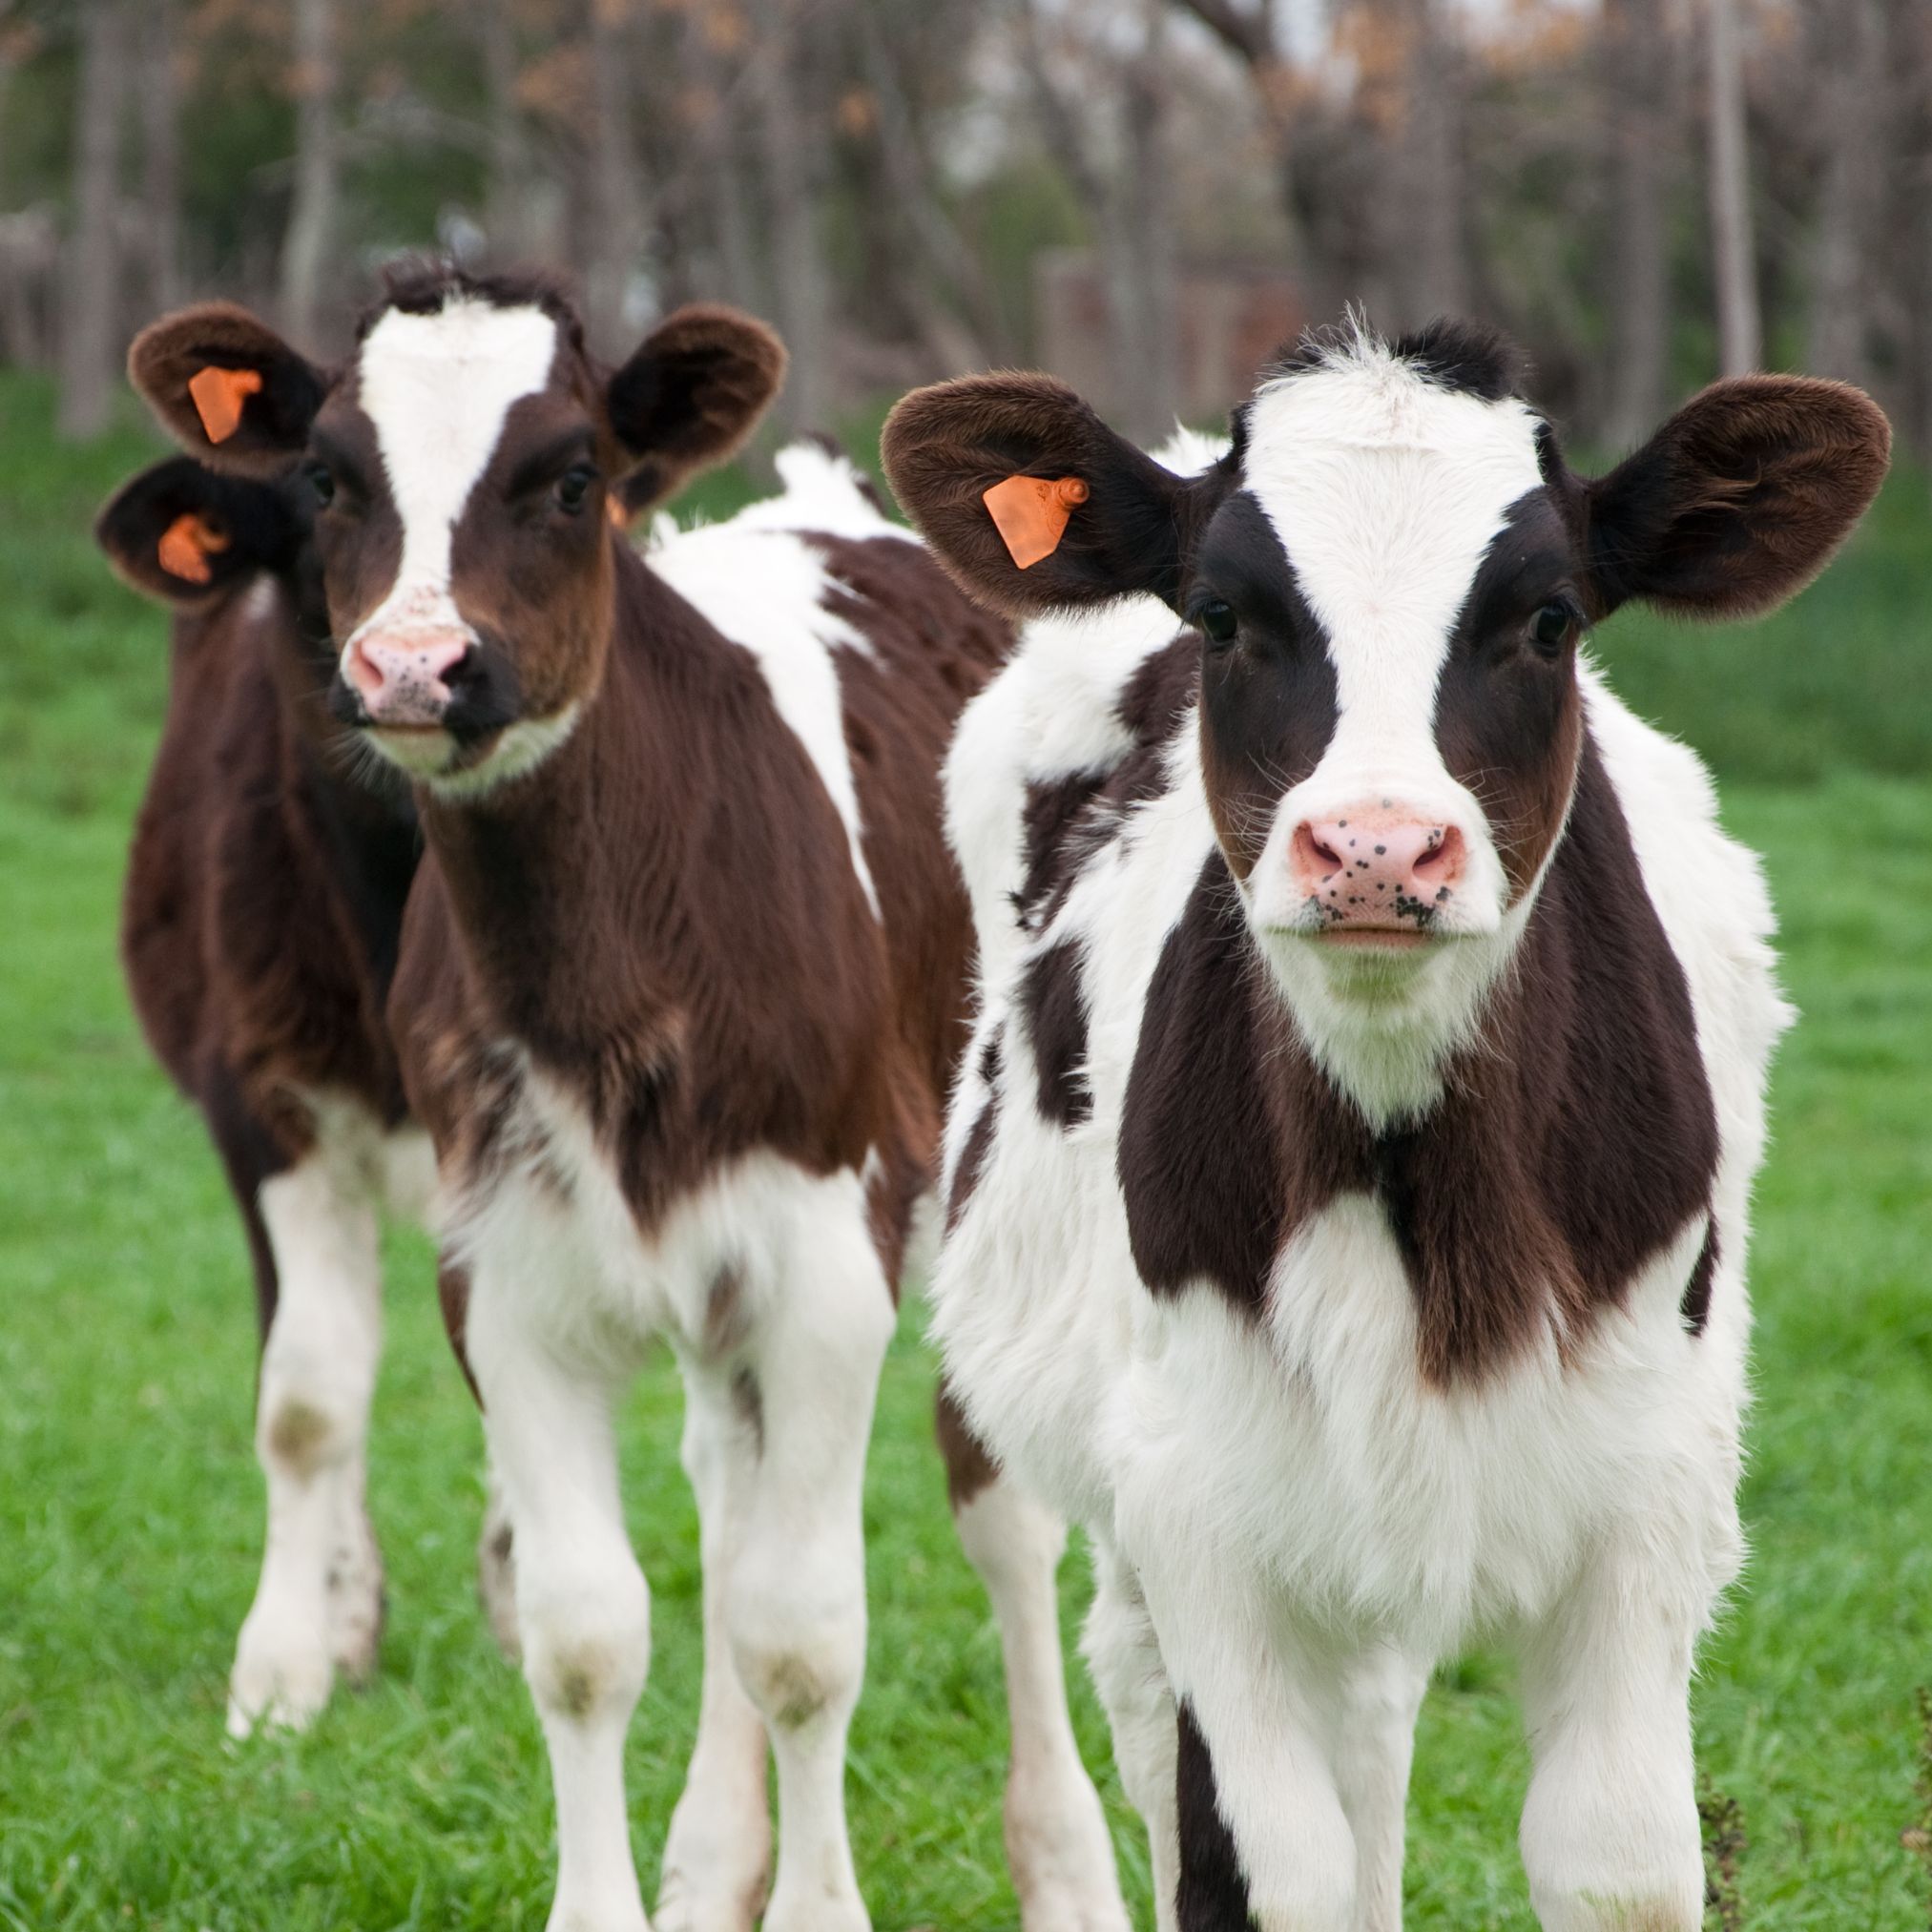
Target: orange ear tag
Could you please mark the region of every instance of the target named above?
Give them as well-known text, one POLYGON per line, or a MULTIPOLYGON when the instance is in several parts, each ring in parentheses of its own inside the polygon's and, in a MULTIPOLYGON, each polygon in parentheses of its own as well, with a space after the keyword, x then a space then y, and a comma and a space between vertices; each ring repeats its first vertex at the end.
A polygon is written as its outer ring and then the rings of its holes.
POLYGON ((628 530, 630 519, 620 491, 613 490, 607 499, 607 515, 610 522, 619 532, 628 530))
POLYGON ((199 369, 189 381, 188 388, 209 443, 218 445, 233 436, 240 426, 245 399, 264 386, 260 371, 246 368, 226 368, 211 365, 199 369))
POLYGON ((1059 546, 1073 508, 1088 500, 1089 487, 1077 476, 1052 480, 1015 474, 984 491, 983 500, 1017 569, 1026 570, 1052 553, 1059 546))
POLYGON ((183 512, 171 523, 157 541, 157 557, 162 569, 175 577, 199 584, 211 582, 213 573, 208 558, 229 548, 231 537, 196 512, 183 512))

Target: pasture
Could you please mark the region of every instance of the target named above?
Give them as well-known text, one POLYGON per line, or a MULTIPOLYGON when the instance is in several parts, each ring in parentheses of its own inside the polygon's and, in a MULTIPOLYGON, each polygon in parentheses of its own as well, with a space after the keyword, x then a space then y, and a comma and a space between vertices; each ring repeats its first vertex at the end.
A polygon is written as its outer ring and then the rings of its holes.
MULTIPOLYGON (((524 1687, 492 1650, 472 1593, 481 1434, 437 1320, 426 1247, 390 1239, 387 1347, 371 1442, 371 1505, 389 1569, 389 1618, 375 1687, 339 1696, 310 1736, 230 1746, 220 1734, 225 1674, 259 1562, 262 1495, 249 1439, 255 1333, 240 1235, 201 1128, 151 1064, 125 1003, 114 947, 121 864, 166 686, 165 620, 112 579, 86 533, 95 506, 157 447, 132 426, 85 453, 53 450, 48 391, 15 377, 0 386, 0 1927, 330 1928, 540 1926, 551 1890, 551 1813, 543 1747, 524 1687)), ((1781 1053, 1754 1254, 1758 1402, 1743 1507, 1755 1552, 1745 1584, 1706 1655, 1695 1705, 1703 1774, 1742 1810, 1744 1924, 1907 1932, 1932 1913, 1932 1875, 1899 1839, 1915 1818, 1916 1685, 1932 1678, 1932 525, 1923 480, 1901 474, 1828 579, 1775 621, 1706 636, 1625 615, 1598 642, 1625 695, 1717 762, 1729 825, 1767 856, 1800 1025, 1781 1053)), ((933 1366, 912 1300, 889 1362, 868 1478, 871 1655, 848 1774, 855 1852, 876 1924, 975 1931, 1016 1923, 999 1837, 1006 1731, 997 1643, 980 1591, 954 1542, 929 1423, 933 1366)), ((1424 1711, 1410 1809, 1408 1923, 1424 1928, 1531 1927, 1513 1840, 1527 1761, 1506 1671, 1478 1654, 1440 1680, 1424 1711)), ((654 1596, 653 1673, 630 1738, 630 1797, 647 1899, 696 1716, 698 1592, 696 1519, 676 1460, 677 1383, 663 1356, 642 1377, 624 1431, 630 1524, 654 1596)), ((1075 1717, 1111 1807, 1129 1898, 1150 1925, 1144 1846, 1110 1767, 1104 1723, 1074 1660, 1075 1717)), ((1076 1555, 1063 1579, 1070 1654, 1086 1581, 1076 1555)), ((729 475, 695 494, 717 510, 746 488, 729 475)))

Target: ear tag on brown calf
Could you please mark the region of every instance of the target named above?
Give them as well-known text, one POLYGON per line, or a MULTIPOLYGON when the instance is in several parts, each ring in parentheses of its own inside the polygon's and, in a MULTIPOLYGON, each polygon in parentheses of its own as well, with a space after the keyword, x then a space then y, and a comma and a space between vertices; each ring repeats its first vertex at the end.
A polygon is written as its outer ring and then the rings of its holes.
POLYGON ((171 575, 193 583, 205 584, 213 579, 209 557, 226 550, 231 542, 227 533, 192 510, 177 517, 162 533, 157 544, 157 557, 162 569, 171 575))
POLYGON ((1017 569, 1026 570, 1052 553, 1059 546, 1073 508, 1088 499, 1089 488, 1079 477, 1049 479, 1015 474, 985 490, 982 498, 1017 569))
POLYGON ((218 445, 233 436, 239 427, 246 397, 262 389, 262 376, 258 370, 209 365, 200 369, 189 380, 188 388, 209 443, 218 445))

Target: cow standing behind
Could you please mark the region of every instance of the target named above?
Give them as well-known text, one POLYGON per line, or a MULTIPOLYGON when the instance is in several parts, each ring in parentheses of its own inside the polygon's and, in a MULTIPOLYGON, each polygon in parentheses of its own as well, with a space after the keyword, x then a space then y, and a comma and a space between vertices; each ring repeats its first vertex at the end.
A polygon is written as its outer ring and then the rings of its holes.
POLYGON ((1748 1319, 1743 1264, 1770 1051, 1784 1024, 1757 862, 1723 836, 1697 759, 1619 706, 1583 653, 1589 624, 1632 598, 1688 616, 1751 615, 1780 603, 1818 571, 1874 495, 1887 462, 1885 420, 1858 391, 1802 379, 1747 378, 1705 391, 1604 479, 1574 476, 1495 339, 1442 323, 1391 346, 1357 332, 1289 354, 1237 415, 1232 446, 1195 447, 1182 475, 1125 445, 1049 378, 984 377, 916 393, 886 427, 887 474, 942 558, 983 601, 1034 619, 1012 664, 966 712, 948 763, 948 823, 972 893, 986 964, 985 1011, 948 1129, 949 1221, 933 1296, 949 1378, 1002 1465, 1093 1530, 1101 1579, 1087 1641, 1125 1782, 1150 1826, 1163 1926, 1335 1932, 1398 1927, 1412 1723, 1432 1666, 1486 1631, 1514 1643, 1534 1761, 1521 1847, 1545 1926, 1693 1932, 1704 1900, 1687 1694, 1694 1644, 1740 1560, 1735 1495, 1748 1319))
MULTIPOLYGON (((443 1208, 446 1311, 474 1376, 511 1524, 522 1656, 551 1755, 560 1862, 552 1927, 634 1929, 644 1923, 624 1807, 621 1750, 648 1660, 648 1593, 621 1523, 611 1410, 651 1339, 669 1339, 687 1382, 684 1455, 701 1512, 706 1650, 699 1735, 665 1853, 659 1927, 748 1927, 767 1887, 766 1742, 777 1761, 781 1839, 765 1924, 779 1932, 865 1924, 846 1838, 842 1757, 865 1648, 861 1485, 875 1389, 914 1209, 933 1184, 942 1103, 963 1041, 970 915, 942 836, 938 767, 959 709, 1011 644, 863 495, 845 466, 803 455, 787 498, 636 556, 610 529, 605 500, 627 474, 675 474, 735 449, 776 388, 783 354, 763 328, 725 310, 680 311, 614 373, 592 364, 572 310, 544 285, 428 270, 395 278, 343 370, 322 373, 237 310, 194 310, 156 325, 135 347, 136 380, 177 435, 203 461, 246 472, 301 461, 318 503, 315 536, 340 663, 337 708, 376 756, 413 778, 427 851, 408 907, 388 1013, 410 1101, 435 1138, 443 1208), (233 422, 211 443, 194 384, 239 378, 233 422)), ((1075 1753, 1061 1683, 1053 1580, 1062 1530, 996 1474, 959 1426, 945 1428, 961 1531, 1001 1618, 1014 1731, 1008 1840, 1028 1925, 1111 1928, 1125 1924, 1099 1804, 1075 1753)))
POLYGON ((158 1059, 202 1113, 232 1187, 250 1244, 262 1341, 255 1442, 268 1490, 263 1569, 231 1672, 228 1728, 239 1736, 263 1719, 300 1727, 322 1707, 338 1671, 361 1680, 374 1669, 384 1609, 383 1564, 365 1506, 365 1444, 382 1333, 378 1212, 391 1203, 421 1215, 433 1179, 426 1138, 410 1124, 383 1011, 421 841, 405 786, 373 789, 347 777, 350 736, 323 708, 334 657, 307 548, 307 508, 280 482, 221 476, 179 456, 134 478, 102 511, 96 535, 124 578, 174 608, 168 711, 131 850, 124 902, 122 952, 134 1005, 158 1059))

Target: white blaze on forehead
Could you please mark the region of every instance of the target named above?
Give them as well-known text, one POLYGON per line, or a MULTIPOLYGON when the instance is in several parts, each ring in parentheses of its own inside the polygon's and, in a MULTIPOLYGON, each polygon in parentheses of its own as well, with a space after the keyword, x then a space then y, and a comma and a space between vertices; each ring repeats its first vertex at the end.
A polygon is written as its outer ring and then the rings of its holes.
POLYGON ((449 592, 453 530, 500 441, 507 415, 516 401, 547 386, 557 347, 556 323, 536 305, 504 306, 457 299, 434 314, 388 310, 365 338, 358 359, 358 401, 374 426, 391 497, 402 525, 402 550, 396 579, 381 607, 359 628, 358 635, 382 626, 461 624, 449 592))
POLYGON ((1380 345, 1362 342, 1314 370, 1283 378, 1261 390, 1251 407, 1245 480, 1281 541, 1308 606, 1324 628, 1337 678, 1338 726, 1326 764, 1373 766, 1375 779, 1398 778, 1420 758, 1438 770, 1433 730, 1437 687, 1453 626, 1485 553, 1513 503, 1542 484, 1534 413, 1518 399, 1491 402, 1435 384, 1380 345))

